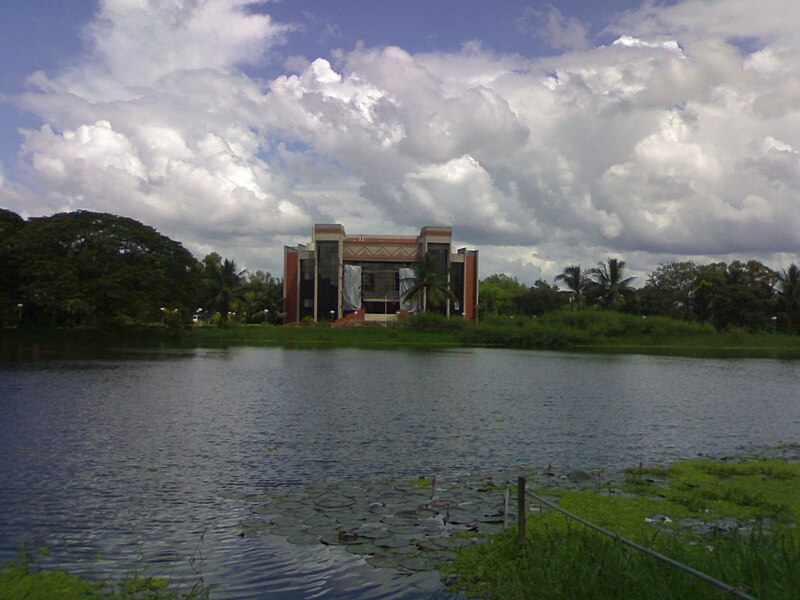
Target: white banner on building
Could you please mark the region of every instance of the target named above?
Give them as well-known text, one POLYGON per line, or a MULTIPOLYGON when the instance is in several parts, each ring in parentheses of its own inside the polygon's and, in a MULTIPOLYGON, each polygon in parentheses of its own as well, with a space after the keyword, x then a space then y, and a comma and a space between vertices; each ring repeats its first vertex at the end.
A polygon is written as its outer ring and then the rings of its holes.
POLYGON ((415 312, 419 310, 419 297, 411 298, 406 298, 405 296, 408 290, 412 288, 416 282, 415 274, 413 268, 399 268, 399 285, 400 307, 403 310, 410 312, 415 312))
POLYGON ((355 265, 344 265, 343 280, 343 290, 342 307, 344 311, 349 311, 358 310, 361 306, 362 283, 361 278, 362 267, 355 265))

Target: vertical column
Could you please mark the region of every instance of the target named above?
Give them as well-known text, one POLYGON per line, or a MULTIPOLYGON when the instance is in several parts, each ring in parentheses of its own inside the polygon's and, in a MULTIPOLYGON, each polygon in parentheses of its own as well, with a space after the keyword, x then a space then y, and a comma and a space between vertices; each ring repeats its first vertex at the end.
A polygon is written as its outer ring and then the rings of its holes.
POLYGON ((288 247, 284 247, 284 278, 283 282, 284 312, 284 323, 293 323, 299 321, 299 254, 297 249, 288 247))
POLYGON ((464 287, 464 293, 465 317, 471 321, 477 321, 478 317, 477 313, 478 293, 478 251, 467 251, 465 258, 464 287))

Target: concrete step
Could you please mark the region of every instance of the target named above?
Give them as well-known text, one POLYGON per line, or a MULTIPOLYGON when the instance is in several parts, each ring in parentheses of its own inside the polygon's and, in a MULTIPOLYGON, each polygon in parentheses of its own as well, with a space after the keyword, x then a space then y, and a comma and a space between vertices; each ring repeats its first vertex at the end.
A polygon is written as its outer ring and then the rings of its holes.
POLYGON ((396 314, 386 314, 388 315, 380 314, 373 314, 367 313, 365 316, 365 321, 370 322, 376 322, 383 323, 394 322, 398 319, 396 314))

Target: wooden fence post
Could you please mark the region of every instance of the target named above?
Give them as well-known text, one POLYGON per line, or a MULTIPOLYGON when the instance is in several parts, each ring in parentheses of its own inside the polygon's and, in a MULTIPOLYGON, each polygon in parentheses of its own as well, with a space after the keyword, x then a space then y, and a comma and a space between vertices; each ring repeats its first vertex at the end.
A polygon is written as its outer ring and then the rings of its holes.
POLYGON ((525 493, 526 479, 524 475, 520 475, 518 478, 517 513, 518 521, 518 545, 520 548, 524 547, 525 541, 526 519, 527 508, 526 507, 525 493))

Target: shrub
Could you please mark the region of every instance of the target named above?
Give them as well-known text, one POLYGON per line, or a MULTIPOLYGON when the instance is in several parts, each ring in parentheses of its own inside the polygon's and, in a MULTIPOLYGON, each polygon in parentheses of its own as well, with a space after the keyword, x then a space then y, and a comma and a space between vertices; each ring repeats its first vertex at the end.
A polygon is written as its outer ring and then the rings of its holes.
POLYGON ((448 318, 438 313, 430 312, 424 312, 411 315, 409 317, 402 320, 402 326, 412 330, 425 331, 455 332, 464 330, 467 324, 463 317, 455 316, 448 318))

